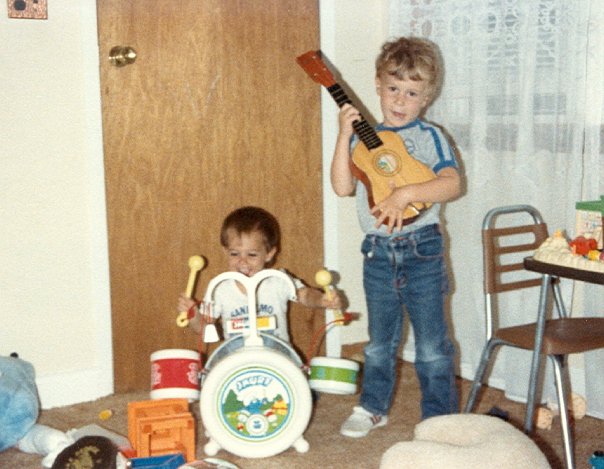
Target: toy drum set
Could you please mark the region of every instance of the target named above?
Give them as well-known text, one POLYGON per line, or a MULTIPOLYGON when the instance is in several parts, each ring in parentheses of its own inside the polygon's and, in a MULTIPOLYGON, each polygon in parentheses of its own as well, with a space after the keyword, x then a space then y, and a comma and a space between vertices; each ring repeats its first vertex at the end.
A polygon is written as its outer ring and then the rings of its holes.
POLYGON ((248 300, 248 328, 242 335, 228 340, 211 356, 206 367, 207 373, 203 378, 200 400, 201 416, 209 442, 203 447, 206 454, 213 456, 222 448, 238 456, 258 458, 275 455, 293 446, 298 452, 306 452, 310 447, 302 435, 310 419, 312 408, 312 398, 306 375, 302 369, 302 362, 293 349, 286 343, 274 337, 269 337, 257 331, 256 290, 261 281, 270 276, 280 277, 290 286, 292 300, 296 295, 295 287, 288 275, 278 270, 266 269, 249 278, 239 272, 228 272, 221 274, 210 281, 205 298, 206 303, 211 303, 213 291, 218 284, 227 279, 234 279, 246 288, 248 300), (240 348, 225 354, 222 350, 232 349, 239 341, 240 348))
MULTIPOLYGON (((292 447, 299 452, 307 452, 310 446, 303 436, 311 417, 312 407, 311 390, 336 394, 354 394, 356 390, 356 376, 360 365, 352 360, 329 357, 316 357, 311 360, 310 367, 306 367, 296 352, 288 343, 269 333, 260 332, 263 317, 258 318, 256 301, 258 285, 268 277, 279 277, 289 286, 291 299, 295 299, 296 291, 292 280, 285 272, 266 268, 250 278, 238 272, 225 272, 212 279, 208 285, 204 301, 206 305, 212 305, 214 289, 222 282, 231 278, 245 287, 248 301, 248 321, 241 334, 228 339, 214 351, 197 377, 201 377, 201 389, 199 393, 199 380, 189 380, 199 359, 198 352, 174 349, 159 351, 152 355, 152 398, 175 397, 199 398, 200 412, 208 441, 203 450, 209 456, 214 456, 221 448, 241 457, 260 458, 275 455, 292 447), (165 371, 168 367, 173 368, 169 373, 165 371)), ((199 262, 190 263, 192 277, 199 269, 199 262)), ((177 321, 181 327, 185 323, 182 312, 177 321)), ((187 294, 191 295, 192 283, 190 278, 187 294)))

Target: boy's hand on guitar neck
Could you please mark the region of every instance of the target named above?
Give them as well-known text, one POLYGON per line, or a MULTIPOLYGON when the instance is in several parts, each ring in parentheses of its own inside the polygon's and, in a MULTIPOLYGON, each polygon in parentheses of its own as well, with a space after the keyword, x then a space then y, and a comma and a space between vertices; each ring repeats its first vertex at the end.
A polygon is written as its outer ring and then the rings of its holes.
POLYGON ((393 190, 387 197, 377 204, 371 209, 371 213, 376 217, 375 227, 378 228, 384 223, 387 227, 387 233, 391 234, 394 230, 399 231, 402 229, 404 221, 404 213, 408 206, 412 203, 411 199, 407 196, 409 186, 397 187, 392 181, 389 187, 393 190))
POLYGON ((339 137, 347 139, 348 142, 354 133, 354 129, 353 124, 355 121, 359 121, 362 117, 359 111, 354 107, 350 104, 344 104, 340 110, 338 117, 339 117, 339 137))

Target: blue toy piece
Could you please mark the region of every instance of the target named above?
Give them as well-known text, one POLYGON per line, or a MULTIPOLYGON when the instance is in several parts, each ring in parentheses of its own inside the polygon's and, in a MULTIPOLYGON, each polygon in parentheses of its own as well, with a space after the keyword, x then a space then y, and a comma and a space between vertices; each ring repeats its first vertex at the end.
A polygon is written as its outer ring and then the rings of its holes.
POLYGON ((595 451, 590 458, 589 462, 591 466, 592 469, 604 469, 604 451, 595 451))
POLYGON ((15 445, 18 441, 28 433, 38 419, 39 413, 39 400, 35 380, 35 374, 34 367, 28 362, 14 356, 6 357, 0 355, 0 452, 15 445))
POLYGON ((184 456, 180 453, 176 453, 174 454, 170 454, 158 456, 135 458, 130 459, 130 467, 133 469, 176 469, 185 463, 184 456))

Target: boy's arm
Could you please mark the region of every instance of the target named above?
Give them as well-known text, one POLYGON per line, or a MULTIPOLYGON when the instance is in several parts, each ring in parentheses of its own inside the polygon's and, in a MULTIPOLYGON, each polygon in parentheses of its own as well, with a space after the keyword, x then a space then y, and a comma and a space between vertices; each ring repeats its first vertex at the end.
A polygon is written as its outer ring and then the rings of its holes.
POLYGON ((343 308, 343 303, 341 295, 337 290, 331 290, 329 297, 325 292, 315 288, 305 286, 297 290, 297 296, 298 302, 310 308, 316 308, 339 309, 343 308))
POLYGON ((186 293, 182 293, 178 298, 177 307, 177 311, 186 311, 195 313, 189 318, 189 327, 196 333, 200 333, 202 330, 202 318, 205 325, 212 322, 216 319, 206 313, 206 309, 201 307, 204 304, 197 301, 193 298, 189 298, 186 293))
POLYGON ((350 140, 354 132, 352 125, 354 121, 360 119, 360 115, 359 111, 349 104, 345 104, 341 109, 339 113, 339 130, 331 166, 331 184, 334 191, 338 196, 348 196, 353 194, 355 189, 356 181, 350 169, 350 140))
POLYGON ((391 233, 394 229, 398 230, 402 229, 403 223, 403 215, 406 208, 410 203, 417 202, 442 203, 453 199, 460 195, 461 191, 461 178, 457 170, 452 167, 446 167, 438 172, 435 179, 420 183, 407 185, 394 189, 391 194, 379 203, 374 206, 371 211, 377 218, 376 227, 380 226, 387 217, 388 219, 388 233, 391 233))

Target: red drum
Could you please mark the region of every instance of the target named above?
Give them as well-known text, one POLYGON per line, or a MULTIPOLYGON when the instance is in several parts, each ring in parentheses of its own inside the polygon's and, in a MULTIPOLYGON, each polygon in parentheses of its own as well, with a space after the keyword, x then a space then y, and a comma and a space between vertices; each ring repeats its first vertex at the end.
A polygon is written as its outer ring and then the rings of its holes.
POLYGON ((187 398, 189 401, 198 400, 200 392, 200 355, 197 351, 182 349, 164 349, 152 353, 150 357, 151 365, 151 390, 150 395, 151 399, 178 398, 187 398))

